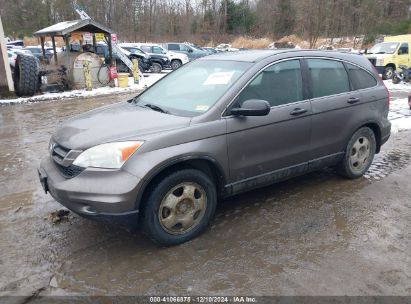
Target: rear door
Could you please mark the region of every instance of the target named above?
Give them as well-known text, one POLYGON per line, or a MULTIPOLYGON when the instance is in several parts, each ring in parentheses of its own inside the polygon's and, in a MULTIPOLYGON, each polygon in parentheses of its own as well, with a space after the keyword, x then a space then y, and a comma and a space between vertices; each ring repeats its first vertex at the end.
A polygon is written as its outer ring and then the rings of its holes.
POLYGON ((342 157, 348 140, 355 125, 359 123, 360 117, 361 106, 366 101, 358 90, 353 90, 345 64, 341 61, 330 59, 309 58, 305 60, 310 81, 310 86, 312 97, 311 103, 313 116, 312 120, 310 158, 310 169, 314 170, 326 166, 334 164, 342 157))
POLYGON ((259 99, 268 101, 271 106, 271 111, 267 116, 257 117, 236 117, 232 116, 227 118, 227 134, 230 175, 234 193, 247 189, 266 184, 298 174, 308 169, 308 156, 311 122, 311 106, 303 86, 303 78, 299 59, 292 59, 273 64, 262 71, 245 87, 234 102, 235 106, 240 106, 244 101, 252 99, 259 99))

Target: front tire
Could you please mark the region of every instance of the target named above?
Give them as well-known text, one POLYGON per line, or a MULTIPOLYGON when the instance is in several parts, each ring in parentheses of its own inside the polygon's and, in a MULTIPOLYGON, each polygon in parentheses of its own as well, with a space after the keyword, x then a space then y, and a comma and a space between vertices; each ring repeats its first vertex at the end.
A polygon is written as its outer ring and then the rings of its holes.
POLYGON ((162 66, 158 63, 153 63, 150 70, 151 70, 152 73, 161 73, 162 69, 162 66))
POLYGON ((185 169, 173 173, 160 180, 158 184, 151 191, 146 202, 143 217, 143 230, 148 237, 160 245, 168 246, 180 244, 190 240, 202 233, 206 228, 214 214, 217 202, 217 197, 216 188, 212 180, 204 173, 198 170, 192 169, 185 169))
POLYGON ((346 149, 344 157, 337 168, 340 175, 350 179, 354 179, 363 176, 365 172, 369 169, 374 157, 376 149, 376 140, 374 132, 368 127, 363 127, 356 131, 348 143, 346 149))
POLYGON ((182 62, 179 60, 175 60, 177 59, 171 61, 171 66, 172 70, 175 70, 181 67, 182 66, 182 62))

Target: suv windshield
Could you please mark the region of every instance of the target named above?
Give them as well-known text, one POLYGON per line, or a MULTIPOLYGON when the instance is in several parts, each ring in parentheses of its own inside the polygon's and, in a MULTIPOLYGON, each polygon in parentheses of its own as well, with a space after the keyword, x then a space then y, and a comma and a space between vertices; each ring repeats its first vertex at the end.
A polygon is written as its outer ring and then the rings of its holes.
POLYGON ((370 54, 393 54, 396 50, 399 44, 400 43, 392 42, 386 42, 382 43, 379 43, 372 47, 367 53, 370 54))
POLYGON ((137 97, 135 101, 138 105, 143 106, 147 105, 160 107, 162 109, 171 114, 183 116, 196 116, 205 112, 213 106, 217 101, 229 88, 252 64, 248 62, 209 60, 199 60, 186 65, 171 73, 137 97))

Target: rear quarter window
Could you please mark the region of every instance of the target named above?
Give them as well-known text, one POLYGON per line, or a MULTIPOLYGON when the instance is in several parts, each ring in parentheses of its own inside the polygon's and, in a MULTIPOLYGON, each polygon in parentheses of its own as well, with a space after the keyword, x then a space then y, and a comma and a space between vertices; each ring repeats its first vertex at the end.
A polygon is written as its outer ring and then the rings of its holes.
POLYGON ((359 90, 373 87, 377 85, 377 81, 371 74, 359 67, 355 66, 351 64, 346 64, 351 83, 353 87, 354 90, 359 90))

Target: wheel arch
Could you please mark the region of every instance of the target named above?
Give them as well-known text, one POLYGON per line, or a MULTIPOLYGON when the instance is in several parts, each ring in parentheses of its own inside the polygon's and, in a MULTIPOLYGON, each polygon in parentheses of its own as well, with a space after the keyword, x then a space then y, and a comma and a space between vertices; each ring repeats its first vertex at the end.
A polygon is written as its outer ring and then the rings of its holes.
POLYGON ((215 183, 218 196, 223 197, 227 195, 225 188, 227 181, 224 171, 220 164, 212 157, 203 155, 195 155, 191 156, 186 156, 179 158, 170 160, 163 163, 155 168, 150 172, 142 185, 136 200, 136 209, 140 209, 139 214, 143 215, 145 203, 152 188, 157 182, 159 180, 169 174, 178 170, 191 168, 199 170, 208 175, 215 183))
POLYGON ((396 65, 394 63, 390 63, 385 66, 386 67, 392 67, 395 71, 396 69, 396 65))
POLYGON ((162 68, 163 70, 164 68, 164 66, 160 59, 159 59, 153 58, 155 59, 151 59, 152 63, 154 64, 155 63, 159 64, 162 68))
POLYGON ((371 121, 364 123, 357 127, 351 134, 351 136, 357 131, 362 128, 365 127, 366 127, 370 128, 373 132, 375 136, 376 142, 376 150, 375 152, 376 154, 380 152, 381 146, 381 129, 380 125, 377 122, 371 121))

